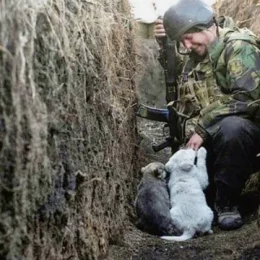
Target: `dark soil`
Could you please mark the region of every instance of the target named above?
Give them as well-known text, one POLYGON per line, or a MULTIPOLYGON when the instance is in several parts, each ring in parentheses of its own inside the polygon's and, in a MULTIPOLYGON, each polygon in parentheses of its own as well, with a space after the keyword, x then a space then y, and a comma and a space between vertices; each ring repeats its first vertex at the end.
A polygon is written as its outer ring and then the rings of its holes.
POLYGON ((121 260, 125 259, 138 260, 150 260, 191 259, 195 260, 208 259, 236 259, 245 260, 260 259, 260 236, 259 227, 255 220, 247 222, 241 229, 234 231, 220 231, 217 227, 213 228, 215 234, 197 238, 184 242, 167 242, 157 237, 146 234, 140 231, 131 223, 126 223, 126 232, 121 242, 115 245, 111 245, 107 260, 121 260))

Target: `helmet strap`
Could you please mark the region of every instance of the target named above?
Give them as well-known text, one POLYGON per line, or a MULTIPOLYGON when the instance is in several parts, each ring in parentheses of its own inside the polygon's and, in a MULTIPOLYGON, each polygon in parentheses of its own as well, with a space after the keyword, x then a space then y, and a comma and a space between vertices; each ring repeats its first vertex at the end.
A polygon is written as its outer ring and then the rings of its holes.
POLYGON ((214 17, 213 16, 213 20, 216 26, 216 31, 218 38, 220 35, 219 30, 219 26, 216 18, 214 17))
POLYGON ((176 41, 176 44, 177 50, 180 55, 190 55, 191 52, 190 51, 182 52, 180 49, 180 42, 178 41, 176 41))

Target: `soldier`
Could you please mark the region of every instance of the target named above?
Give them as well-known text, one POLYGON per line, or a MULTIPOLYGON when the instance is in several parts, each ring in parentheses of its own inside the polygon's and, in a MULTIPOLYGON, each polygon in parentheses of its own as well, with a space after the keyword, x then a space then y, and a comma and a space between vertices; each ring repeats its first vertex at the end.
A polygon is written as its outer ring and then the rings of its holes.
POLYGON ((177 109, 179 113, 189 118, 184 124, 190 129, 185 132, 187 140, 186 146, 197 150, 202 145, 208 149, 208 171, 214 182, 216 189, 215 209, 217 213, 219 227, 224 230, 231 230, 239 228, 244 224, 238 209, 239 197, 249 175, 260 169, 259 157, 257 157, 260 151, 260 52, 256 36, 248 30, 229 28, 220 28, 215 18, 213 9, 201 0, 180 0, 167 10, 162 20, 157 20, 154 31, 155 36, 158 42, 166 35, 173 41, 177 42, 178 49, 183 48, 189 53, 187 61, 183 65, 181 74, 178 81, 178 92, 177 109))

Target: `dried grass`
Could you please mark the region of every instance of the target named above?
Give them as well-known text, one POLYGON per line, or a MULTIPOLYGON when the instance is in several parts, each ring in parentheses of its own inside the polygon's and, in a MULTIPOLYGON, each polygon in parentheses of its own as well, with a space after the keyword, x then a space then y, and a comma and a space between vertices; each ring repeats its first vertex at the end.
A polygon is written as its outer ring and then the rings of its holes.
POLYGON ((27 259, 96 259, 107 252, 108 242, 119 232, 126 214, 125 208, 131 196, 134 179, 135 156, 136 152, 134 107, 136 103, 135 84, 133 80, 136 68, 133 39, 127 1, 113 0, 3 0, 0 4, 0 154, 0 192, 1 196, 0 209, 0 256, 10 260, 23 256, 27 259))
POLYGON ((246 27, 254 31, 254 33, 260 36, 259 20, 260 16, 260 4, 259 0, 242 0, 234 2, 235 1, 229 0, 218 0, 216 4, 217 8, 219 14, 231 16, 236 21, 238 26, 241 27, 246 27))

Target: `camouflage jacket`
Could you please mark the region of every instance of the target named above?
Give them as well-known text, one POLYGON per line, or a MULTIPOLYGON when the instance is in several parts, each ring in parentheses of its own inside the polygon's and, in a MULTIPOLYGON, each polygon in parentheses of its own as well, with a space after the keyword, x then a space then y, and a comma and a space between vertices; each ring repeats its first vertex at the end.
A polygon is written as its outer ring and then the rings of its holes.
MULTIPOLYGON (((186 66, 193 66, 192 70, 186 69, 187 73, 185 71, 185 66, 182 74, 182 78, 179 90, 179 102, 178 111, 192 118, 187 121, 187 124, 190 120, 195 127, 194 131, 206 138, 207 134, 214 135, 219 126, 219 122, 225 117, 235 115, 249 119, 260 124, 260 51, 257 45, 257 39, 250 31, 242 30, 234 30, 226 28, 220 31, 220 36, 216 42, 210 46, 207 57, 201 61, 196 61, 191 57, 186 66)), ((185 137, 189 138, 188 133, 185 137)))

